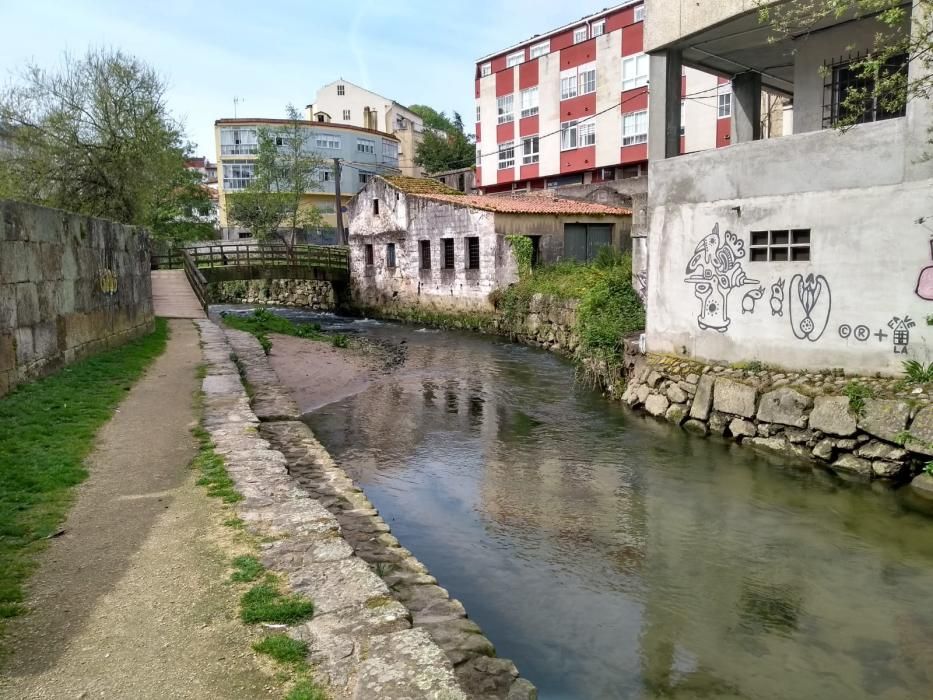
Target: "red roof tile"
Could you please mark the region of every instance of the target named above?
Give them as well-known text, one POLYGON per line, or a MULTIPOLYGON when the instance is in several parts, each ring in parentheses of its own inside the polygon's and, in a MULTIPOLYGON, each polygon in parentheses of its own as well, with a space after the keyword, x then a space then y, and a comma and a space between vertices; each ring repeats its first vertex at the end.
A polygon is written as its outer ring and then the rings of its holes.
POLYGON ((535 195, 517 195, 508 197, 484 195, 447 195, 429 194, 415 196, 491 212, 517 214, 587 215, 598 216, 630 216, 633 212, 627 208, 604 205, 599 203, 535 195))

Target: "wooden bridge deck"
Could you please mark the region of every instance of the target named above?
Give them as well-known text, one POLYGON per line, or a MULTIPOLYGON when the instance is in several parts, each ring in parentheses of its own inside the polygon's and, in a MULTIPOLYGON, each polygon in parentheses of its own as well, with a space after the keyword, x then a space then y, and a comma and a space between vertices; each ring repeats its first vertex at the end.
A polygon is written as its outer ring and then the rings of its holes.
POLYGON ((186 278, 184 269, 170 270, 152 270, 151 275, 154 312, 156 316, 171 318, 205 318, 205 313, 198 298, 186 278))

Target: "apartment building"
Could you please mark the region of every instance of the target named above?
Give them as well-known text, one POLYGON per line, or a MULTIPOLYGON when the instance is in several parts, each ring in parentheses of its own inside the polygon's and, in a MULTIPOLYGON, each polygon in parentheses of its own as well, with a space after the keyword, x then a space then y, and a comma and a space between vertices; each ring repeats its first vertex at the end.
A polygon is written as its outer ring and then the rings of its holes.
POLYGON ((402 174, 408 176, 421 176, 422 170, 413 163, 417 146, 423 138, 424 126, 422 118, 395 101, 341 79, 323 86, 317 92, 313 103, 306 107, 308 120, 323 123, 348 125, 386 133, 395 137, 399 142, 398 167, 402 174))
MULTIPOLYGON (((478 60, 475 79, 477 156, 476 185, 486 193, 597 183, 645 175, 648 157, 648 57, 643 51, 644 3, 640 0, 627 1, 478 60)), ((682 127, 679 136, 682 153, 729 145, 732 103, 729 80, 688 68, 682 73, 682 127)))
MULTIPOLYGON (((340 182, 341 200, 344 204, 376 175, 391 172, 397 172, 399 164, 399 140, 381 131, 343 124, 305 120, 301 127, 307 131, 306 147, 329 163, 319 171, 317 189, 306 194, 303 205, 316 207, 323 214, 323 225, 328 228, 336 227, 335 170, 331 164, 335 158, 340 160, 340 182)), ((227 219, 226 195, 247 189, 254 175, 260 129, 285 129, 292 123, 288 120, 272 119, 220 119, 215 122, 215 136, 219 170, 218 187, 219 221, 224 238, 250 237, 247 233, 227 219)))

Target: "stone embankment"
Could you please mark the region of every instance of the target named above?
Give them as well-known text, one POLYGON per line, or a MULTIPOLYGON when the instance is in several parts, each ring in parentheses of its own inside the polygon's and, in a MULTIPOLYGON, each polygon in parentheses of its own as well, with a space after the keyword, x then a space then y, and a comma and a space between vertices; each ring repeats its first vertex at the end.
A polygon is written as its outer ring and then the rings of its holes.
POLYGON ((208 294, 213 303, 223 304, 236 303, 271 305, 290 307, 302 307, 311 309, 328 311, 334 309, 336 304, 333 286, 330 282, 313 280, 272 279, 266 280, 231 281, 212 283, 208 285, 208 294))
POLYGON ((242 519, 272 535, 288 535, 265 546, 263 564, 287 575, 290 587, 315 601, 315 618, 289 630, 289 634, 309 642, 310 660, 338 697, 373 698, 459 698, 526 700, 537 696, 533 685, 519 677, 513 662, 495 657, 492 644, 416 558, 395 539, 375 508, 299 419, 300 410, 282 386, 257 341, 247 334, 202 323, 210 368, 205 383, 205 423, 245 499, 239 506, 242 519), (235 359, 251 396, 248 400, 231 356, 235 359))
POLYGON ((853 402, 845 392, 854 380, 831 374, 808 374, 711 366, 678 358, 650 355, 639 362, 621 399, 626 403, 699 435, 716 434, 748 445, 821 463, 841 476, 867 481, 877 479, 900 483, 916 475, 933 453, 933 401, 923 390, 906 388, 894 379, 859 379, 862 398, 853 402))

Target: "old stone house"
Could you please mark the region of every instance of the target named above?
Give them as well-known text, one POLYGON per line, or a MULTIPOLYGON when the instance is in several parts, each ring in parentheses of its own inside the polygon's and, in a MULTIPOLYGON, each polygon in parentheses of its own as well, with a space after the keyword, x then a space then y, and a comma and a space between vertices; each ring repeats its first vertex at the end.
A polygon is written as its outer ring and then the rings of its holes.
POLYGON ((364 305, 425 305, 438 310, 490 309, 489 293, 517 281, 517 265, 507 236, 524 235, 532 239, 533 265, 568 259, 588 261, 607 245, 622 251, 630 250, 631 211, 624 208, 539 195, 501 196, 466 195, 435 180, 397 176, 375 178, 348 204, 351 277, 355 302, 364 305))

